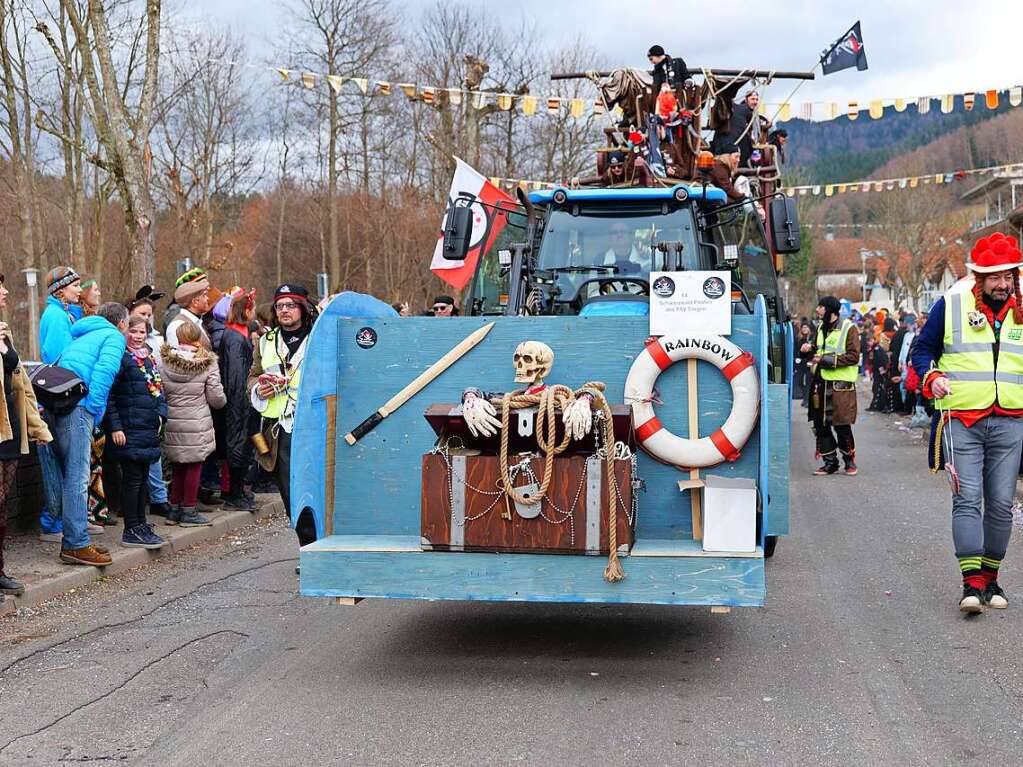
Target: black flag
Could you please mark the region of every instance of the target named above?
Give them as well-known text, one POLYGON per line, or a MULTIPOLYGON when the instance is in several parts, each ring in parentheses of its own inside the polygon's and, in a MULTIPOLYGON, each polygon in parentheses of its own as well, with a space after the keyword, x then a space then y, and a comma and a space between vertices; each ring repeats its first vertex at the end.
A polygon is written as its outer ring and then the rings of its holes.
POLYGON ((849 30, 824 53, 821 59, 824 76, 855 66, 858 70, 862 71, 868 68, 863 41, 860 29, 860 23, 858 20, 849 30))

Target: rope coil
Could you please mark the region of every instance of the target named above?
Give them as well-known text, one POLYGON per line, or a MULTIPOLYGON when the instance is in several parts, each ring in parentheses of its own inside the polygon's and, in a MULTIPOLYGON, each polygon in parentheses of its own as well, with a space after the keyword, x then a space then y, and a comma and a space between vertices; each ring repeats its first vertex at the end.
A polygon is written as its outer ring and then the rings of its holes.
POLYGON ((553 479, 554 457, 566 451, 571 438, 567 430, 561 442, 556 442, 556 409, 563 410, 581 394, 585 393, 593 397, 593 409, 597 415, 602 416, 604 432, 603 437, 605 449, 602 457, 607 479, 609 510, 609 558, 603 577, 609 582, 618 582, 624 579, 625 575, 618 556, 617 537, 618 506, 616 502, 617 484, 614 473, 614 462, 616 454, 613 425, 613 414, 604 394, 605 385, 601 382, 589 382, 575 392, 565 385, 553 385, 536 394, 506 393, 501 401, 502 421, 499 456, 501 479, 505 492, 514 502, 526 505, 541 503, 553 479), (545 456, 542 477, 538 492, 527 498, 516 493, 509 471, 508 459, 511 410, 537 406, 537 413, 534 431, 539 448, 545 456))

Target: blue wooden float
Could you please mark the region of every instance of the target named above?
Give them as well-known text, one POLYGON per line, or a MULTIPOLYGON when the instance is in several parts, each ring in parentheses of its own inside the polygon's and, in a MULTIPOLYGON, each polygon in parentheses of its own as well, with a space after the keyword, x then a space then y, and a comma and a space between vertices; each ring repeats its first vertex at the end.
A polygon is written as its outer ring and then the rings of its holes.
MULTIPOLYGON (((761 384, 761 418, 738 460, 708 470, 717 475, 755 479, 761 495, 760 545, 753 554, 707 554, 693 538, 689 491, 678 491, 678 481, 689 476, 640 452, 637 469, 647 488, 640 493, 635 546, 622 560, 627 579, 613 584, 602 579, 606 558, 589 556, 422 551, 420 544, 421 457, 433 447, 436 437, 423 415, 429 404, 458 401, 467 385, 498 391, 513 389, 512 355, 516 345, 527 338, 542 341, 554 348, 555 362, 549 381, 576 387, 591 379, 605 382, 609 402, 621 404, 627 372, 649 334, 646 317, 573 317, 345 318, 329 306, 314 328, 304 368, 292 445, 292 513, 314 517, 318 540, 301 548, 301 593, 308 596, 472 600, 633 603, 692 605, 761 606, 766 594, 763 548, 765 537, 788 531, 789 384, 768 384, 765 306, 758 298, 752 315, 734 315, 730 340, 756 357, 761 384), (486 339, 352 447, 340 438, 471 332, 490 321, 497 321, 486 339), (365 327, 375 331, 377 343, 366 349, 355 341, 365 327)), ((723 423, 731 407, 731 387, 717 369, 703 361, 698 364, 699 434, 709 434, 723 423)), ((685 365, 675 365, 660 375, 658 417, 675 434, 688 435, 685 365)))

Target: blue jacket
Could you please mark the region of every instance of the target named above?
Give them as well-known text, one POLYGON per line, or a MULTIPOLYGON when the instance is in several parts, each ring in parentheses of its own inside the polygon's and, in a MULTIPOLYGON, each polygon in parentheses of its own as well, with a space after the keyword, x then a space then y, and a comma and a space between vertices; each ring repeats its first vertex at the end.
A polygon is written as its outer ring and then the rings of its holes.
POLYGON ((90 391, 81 404, 94 418, 96 425, 102 421, 105 413, 109 394, 115 378, 121 367, 122 357, 126 348, 126 340, 120 331, 103 317, 95 315, 84 318, 71 327, 72 341, 57 361, 60 366, 72 371, 84 381, 90 391))
MULTIPOLYGON (((150 464, 160 457, 160 430, 167 417, 167 405, 162 393, 156 398, 149 391, 145 377, 132 354, 126 350, 122 356, 120 368, 109 395, 105 423, 105 429, 108 435, 119 430, 125 434, 126 442, 124 446, 117 446, 111 438, 107 440, 105 450, 112 450, 114 455, 123 460, 150 464)), ((151 356, 143 363, 151 370, 156 367, 155 359, 151 356)))
POLYGON ((73 319, 61 301, 51 295, 46 298, 46 305, 40 321, 40 345, 42 362, 46 364, 54 364, 72 340, 72 331, 73 319))
POLYGON ((922 383, 925 377, 932 366, 937 367, 937 362, 942 356, 945 331, 945 301, 943 297, 938 299, 929 311, 927 322, 917 336, 911 350, 912 352, 910 360, 922 383))

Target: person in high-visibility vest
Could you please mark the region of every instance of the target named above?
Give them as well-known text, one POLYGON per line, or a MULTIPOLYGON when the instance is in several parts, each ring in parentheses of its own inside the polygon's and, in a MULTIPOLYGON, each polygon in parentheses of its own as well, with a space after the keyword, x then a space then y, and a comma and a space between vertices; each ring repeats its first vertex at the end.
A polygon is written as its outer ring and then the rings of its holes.
POLYGON ((1007 597, 998 583, 998 573, 1009 543, 1013 520, 1012 509, 1023 444, 1023 298, 1020 291, 1019 271, 1023 257, 1015 240, 997 232, 974 243, 967 266, 971 274, 954 285, 932 308, 912 351, 911 363, 921 379, 923 396, 933 398, 940 414, 929 451, 932 470, 939 470, 942 457, 952 490, 952 527, 954 547, 964 584, 959 610, 972 615, 983 611, 984 607, 1007 608, 1007 597))
MULTIPOLYGON (((291 450, 291 437, 300 381, 309 335, 316 317, 316 310, 310 302, 307 289, 295 283, 285 283, 276 289, 273 300, 270 331, 260 339, 246 382, 252 405, 261 416, 261 431, 266 447, 257 458, 262 468, 275 474, 286 512, 291 516, 290 478, 291 450)), ((310 520, 304 516, 296 530, 302 545, 316 539, 315 529, 309 530, 310 520)))
POLYGON ((838 452, 841 451, 847 475, 856 475, 858 471, 855 461, 855 443, 852 430, 857 414, 856 384, 859 372, 860 352, 860 334, 855 324, 848 318, 841 317, 841 304, 835 296, 826 296, 820 300, 816 312, 819 322, 813 344, 806 343, 801 347, 804 352, 812 352, 811 368, 813 376, 808 415, 815 433, 817 450, 824 462, 814 473, 815 476, 827 476, 839 472, 838 452))

